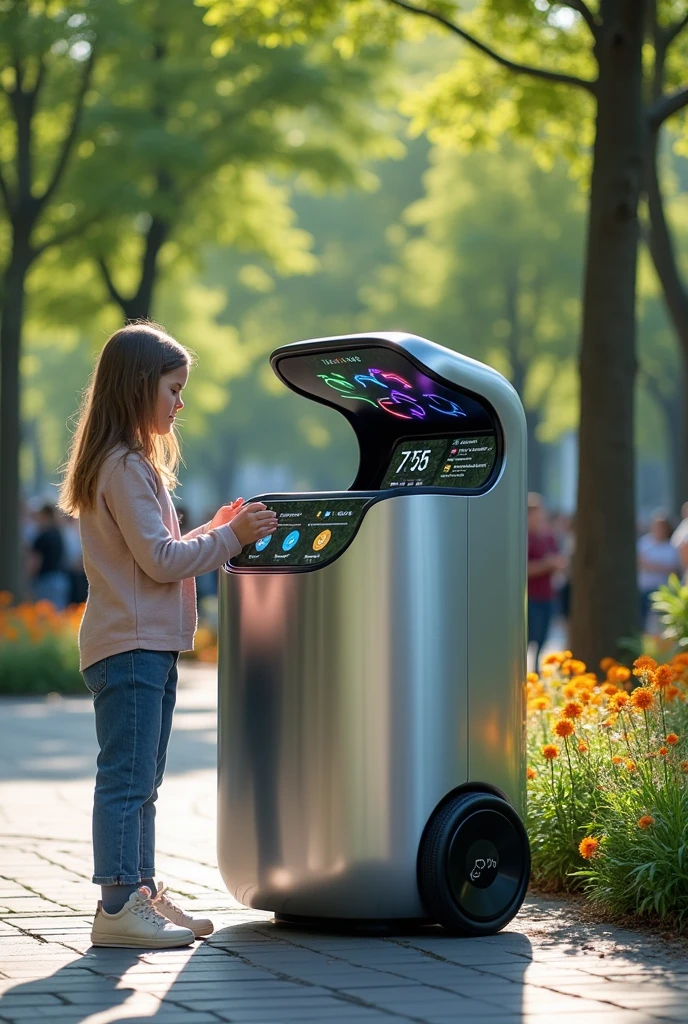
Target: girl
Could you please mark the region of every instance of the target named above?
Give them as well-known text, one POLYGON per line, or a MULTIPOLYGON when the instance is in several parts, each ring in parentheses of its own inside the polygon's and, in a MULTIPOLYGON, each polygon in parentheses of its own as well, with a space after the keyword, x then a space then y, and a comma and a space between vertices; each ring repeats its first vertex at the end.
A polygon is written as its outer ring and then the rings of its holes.
POLYGON ((195 575, 216 569, 250 543, 276 531, 276 517, 261 503, 245 505, 241 499, 221 507, 212 520, 182 537, 169 491, 175 489, 180 450, 173 426, 192 363, 191 353, 155 325, 141 321, 118 330, 106 341, 84 394, 60 495, 59 507, 78 518, 89 594, 79 633, 80 670, 94 700, 96 733, 99 745, 93 816, 94 882, 103 888, 91 934, 93 945, 161 948, 186 944, 214 930, 211 921, 194 919, 179 909, 155 880, 154 845, 155 800, 162 781, 176 692, 179 651, 192 649, 196 623, 195 575))

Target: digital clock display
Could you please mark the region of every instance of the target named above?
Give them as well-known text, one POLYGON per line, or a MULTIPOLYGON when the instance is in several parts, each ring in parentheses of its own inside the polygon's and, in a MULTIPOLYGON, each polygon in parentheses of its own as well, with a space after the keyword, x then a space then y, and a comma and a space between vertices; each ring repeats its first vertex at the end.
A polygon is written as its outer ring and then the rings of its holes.
POLYGON ((496 438, 494 434, 474 435, 428 439, 416 438, 398 443, 382 482, 381 488, 416 487, 444 487, 456 490, 478 490, 487 482, 492 472, 496 458, 496 438))

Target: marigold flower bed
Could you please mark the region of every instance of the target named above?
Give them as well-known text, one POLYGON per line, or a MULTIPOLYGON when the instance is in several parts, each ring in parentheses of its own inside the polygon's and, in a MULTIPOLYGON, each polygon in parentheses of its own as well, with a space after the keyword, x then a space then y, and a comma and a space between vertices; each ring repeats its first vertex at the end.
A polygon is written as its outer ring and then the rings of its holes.
MULTIPOLYGON (((58 611, 50 601, 25 602, 12 606, 12 594, 0 590, 0 695, 36 695, 50 693, 78 694, 89 695, 79 671, 78 632, 85 605, 72 605, 63 611, 58 611)), ((197 630, 193 652, 185 652, 184 657, 192 657, 200 661, 212 662, 217 660, 217 642, 215 628, 211 625, 201 624, 197 630)))
POLYGON ((528 731, 528 799, 527 824, 533 850, 533 881, 550 888, 581 889, 592 901, 615 913, 632 913, 674 920, 679 926, 688 919, 688 653, 680 653, 663 666, 644 654, 634 662, 632 670, 610 659, 603 660, 601 679, 567 651, 545 657, 540 675, 530 674, 527 681, 528 731))

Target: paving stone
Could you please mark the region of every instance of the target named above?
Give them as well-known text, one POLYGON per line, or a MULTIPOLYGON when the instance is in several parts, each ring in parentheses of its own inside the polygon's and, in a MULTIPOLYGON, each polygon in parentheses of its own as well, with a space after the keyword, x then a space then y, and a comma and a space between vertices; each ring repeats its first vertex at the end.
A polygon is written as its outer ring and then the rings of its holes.
POLYGON ((166 951, 91 948, 90 931, 98 889, 91 884, 90 816, 95 748, 90 700, 73 698, 53 704, 18 700, 0 707, 0 774, 11 779, 0 800, 0 1022, 80 1024, 93 1014, 95 1024, 125 1019, 128 1024, 292 1024, 337 1024, 404 1021, 426 1024, 550 1024, 559 1016, 562 1024, 647 1024, 659 1020, 688 1022, 688 959, 677 945, 606 925, 578 922, 570 904, 529 898, 521 914, 503 933, 478 940, 455 938, 434 927, 388 936, 313 931, 273 925, 270 914, 242 909, 225 890, 215 863, 215 779, 212 744, 216 682, 214 670, 182 666, 177 723, 158 807, 159 875, 192 911, 212 916, 217 930, 208 940, 187 949, 166 951), (34 760, 29 756, 38 739, 46 752, 34 760), (199 763, 198 735, 208 757, 199 763), (65 761, 78 748, 79 757, 65 761))

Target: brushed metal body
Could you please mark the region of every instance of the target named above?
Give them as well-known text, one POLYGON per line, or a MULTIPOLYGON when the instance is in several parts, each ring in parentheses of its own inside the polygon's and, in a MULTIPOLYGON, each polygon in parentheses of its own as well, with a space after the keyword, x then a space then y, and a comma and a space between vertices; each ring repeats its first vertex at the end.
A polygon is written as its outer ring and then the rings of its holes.
POLYGON ((383 334, 447 380, 484 395, 496 409, 506 446, 500 474, 490 491, 477 497, 446 493, 393 493, 369 508, 351 545, 332 563, 310 572, 220 571, 219 642, 218 861, 227 888, 241 902, 253 908, 295 915, 344 918, 423 918, 416 880, 417 847, 431 812, 449 792, 467 784, 495 787, 522 812, 524 803, 524 714, 526 574, 525 427, 521 402, 506 380, 490 368, 416 337, 383 334))

